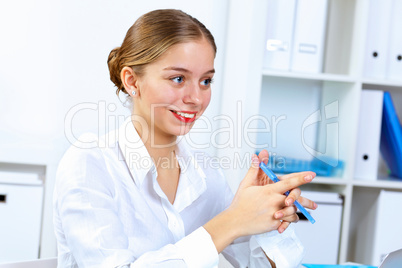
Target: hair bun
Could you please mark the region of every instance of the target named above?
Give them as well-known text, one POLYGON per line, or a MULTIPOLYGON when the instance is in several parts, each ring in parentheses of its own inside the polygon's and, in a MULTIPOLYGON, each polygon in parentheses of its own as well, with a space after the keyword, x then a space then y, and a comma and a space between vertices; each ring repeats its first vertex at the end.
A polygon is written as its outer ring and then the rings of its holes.
POLYGON ((121 91, 119 90, 124 90, 120 76, 120 65, 118 57, 118 54, 120 47, 116 47, 109 53, 108 60, 107 60, 110 76, 110 80, 114 83, 117 88, 117 92, 121 91))
POLYGON ((110 52, 108 61, 111 59, 109 58, 113 58, 117 57, 117 55, 119 51, 120 47, 117 47, 115 48, 110 52))

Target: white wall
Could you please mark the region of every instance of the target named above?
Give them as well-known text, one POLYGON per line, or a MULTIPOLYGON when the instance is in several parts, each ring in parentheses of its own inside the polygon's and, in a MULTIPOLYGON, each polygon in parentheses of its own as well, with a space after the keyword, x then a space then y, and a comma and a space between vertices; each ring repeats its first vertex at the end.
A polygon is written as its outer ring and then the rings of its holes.
MULTIPOLYGON (((71 120, 72 134, 77 137, 82 133, 88 131, 103 133, 114 128, 116 124, 110 124, 103 118, 126 116, 130 113, 120 102, 115 94, 115 89, 110 81, 106 62, 110 50, 120 45, 128 29, 140 15, 150 10, 162 8, 174 8, 181 9, 203 22, 212 32, 216 39, 218 50, 215 66, 217 72, 213 89, 212 101, 205 115, 211 118, 220 112, 221 93, 228 0, 187 1, 183 0, 131 1, 92 1, 12 0, 14 1, 0 1, 0 163, 15 163, 46 165, 46 185, 41 252, 41 257, 56 256, 55 240, 52 227, 52 192, 57 165, 62 155, 70 144, 64 132, 66 115, 86 103, 91 109, 79 110, 71 120)), ((194 135, 202 144, 209 139, 208 135, 194 135)), ((214 148, 207 148, 210 153, 214 153, 214 148)))

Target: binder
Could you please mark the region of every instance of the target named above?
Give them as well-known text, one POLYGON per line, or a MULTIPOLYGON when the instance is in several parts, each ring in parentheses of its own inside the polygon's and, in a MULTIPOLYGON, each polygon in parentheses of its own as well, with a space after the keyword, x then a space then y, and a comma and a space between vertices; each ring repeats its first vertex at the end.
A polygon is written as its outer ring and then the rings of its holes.
POLYGON ((363 73, 365 77, 383 79, 386 77, 386 67, 388 50, 388 46, 391 20, 390 15, 392 12, 393 0, 370 0, 368 25, 367 26, 366 48, 365 52, 363 73))
POLYGON ((356 236, 355 261, 367 264, 378 266, 388 253, 402 248, 402 229, 398 226, 390 226, 390 221, 399 222, 402 220, 402 213, 396 213, 395 208, 402 204, 402 192, 381 190, 380 193, 375 194, 368 192, 367 194, 360 196, 359 200, 355 200, 360 203, 367 202, 366 207, 367 211, 359 220, 359 224, 356 230, 356 236))
POLYGON ((380 265, 379 268, 387 268, 398 267, 402 262, 402 248, 388 253, 380 265))
POLYGON ((318 210, 309 211, 312 216, 316 219, 316 223, 313 226, 301 213, 297 212, 299 216, 300 220, 295 226, 295 231, 305 249, 305 256, 303 259, 303 263, 317 263, 336 264, 338 259, 341 225, 343 209, 343 197, 336 193, 328 192, 303 191, 302 195, 307 198, 313 200, 318 204, 318 210))
POLYGON ((390 175, 398 178, 402 179, 402 128, 397 114, 392 101, 390 93, 385 91, 384 95, 383 114, 382 118, 381 137, 380 150, 383 157, 387 165, 390 170, 390 175))
POLYGON ((402 81, 402 36, 400 27, 402 24, 402 1, 398 0, 394 0, 391 21, 389 41, 389 48, 386 66, 388 67, 387 72, 387 78, 391 80, 397 80, 402 81))
POLYGON ((322 72, 325 37, 327 11, 328 1, 326 0, 299 0, 297 3, 295 27, 294 45, 292 50, 291 69, 292 71, 301 72, 318 73, 322 72))
POLYGON ((290 68, 291 51, 293 38, 294 21, 296 4, 296 0, 268 0, 268 10, 267 14, 268 20, 267 24, 266 37, 265 51, 264 55, 263 68, 288 71, 290 68))
POLYGON ((380 152, 380 141, 383 105, 383 91, 379 90, 365 90, 363 89, 361 93, 360 111, 359 118, 357 144, 355 166, 355 178, 363 180, 376 180, 378 171, 378 163, 380 152))

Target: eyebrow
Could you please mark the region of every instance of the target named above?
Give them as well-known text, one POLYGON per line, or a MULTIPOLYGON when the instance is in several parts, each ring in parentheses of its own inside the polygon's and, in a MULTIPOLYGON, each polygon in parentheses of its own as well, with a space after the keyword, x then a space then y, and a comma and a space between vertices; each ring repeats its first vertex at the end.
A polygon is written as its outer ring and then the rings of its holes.
MULTIPOLYGON (((171 67, 167 67, 162 70, 172 70, 182 72, 189 73, 193 73, 189 70, 184 68, 172 66, 171 67)), ((208 71, 203 74, 214 73, 215 73, 215 69, 212 69, 208 71)))

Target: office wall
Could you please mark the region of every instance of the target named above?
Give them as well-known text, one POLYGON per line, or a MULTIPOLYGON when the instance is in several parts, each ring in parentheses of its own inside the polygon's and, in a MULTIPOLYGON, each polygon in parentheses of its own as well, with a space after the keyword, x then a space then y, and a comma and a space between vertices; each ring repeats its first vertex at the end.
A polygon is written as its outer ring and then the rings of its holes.
MULTIPOLYGON (((213 87, 212 100, 206 116, 211 118, 219 113, 220 107, 225 37, 228 0, 215 1, 211 0, 199 1, 172 0, 138 1, 121 0, 117 1, 89 1, 18 0, 0 1, 0 163, 34 164, 46 166, 46 180, 41 252, 42 257, 52 256, 56 254, 55 242, 52 226, 52 191, 58 162, 72 141, 82 133, 89 131, 101 134, 114 128, 121 119, 131 113, 122 104, 115 94, 115 89, 110 81, 106 62, 110 50, 121 44, 127 30, 140 15, 150 10, 162 8, 174 8, 181 9, 202 21, 214 34, 218 47, 218 52, 215 64, 217 72, 213 87)), ((210 137, 206 134, 198 134, 193 137, 201 144, 207 142, 210 137)), ((214 148, 206 148, 210 153, 214 154, 214 148)))

